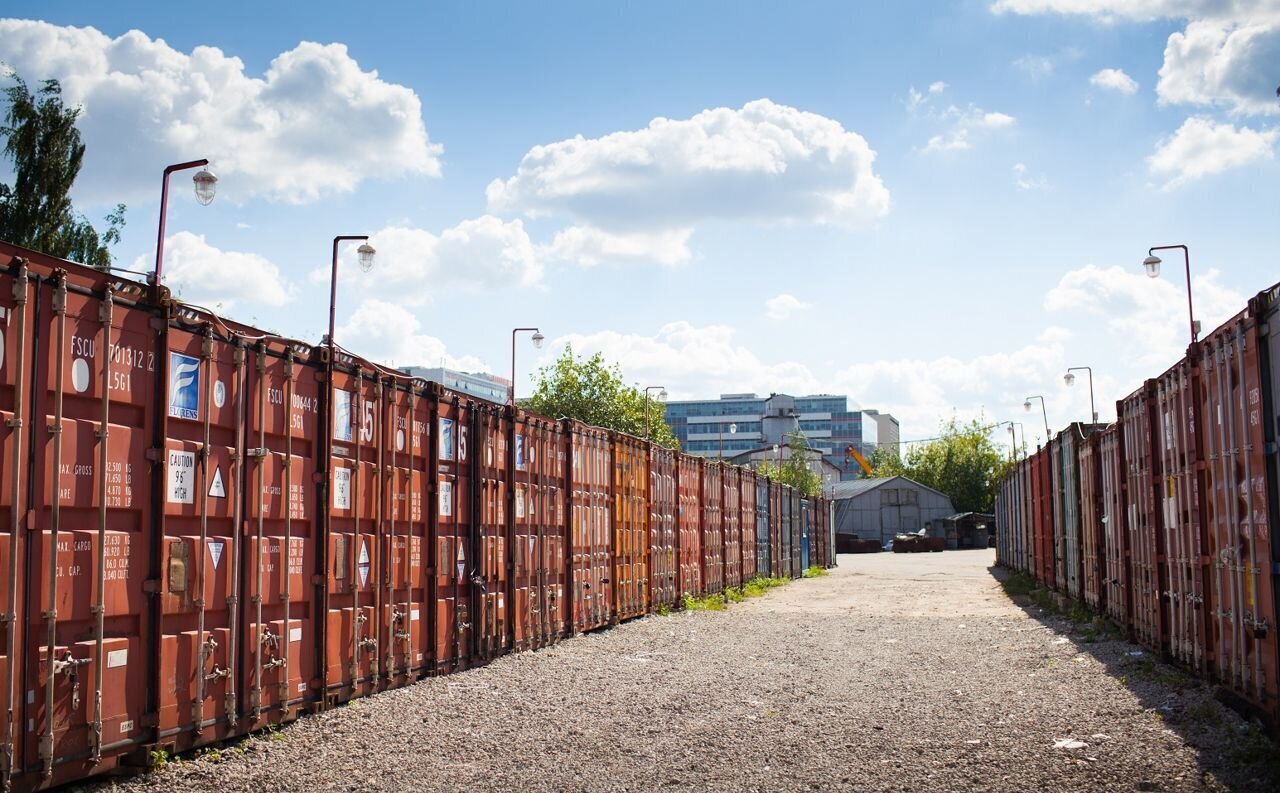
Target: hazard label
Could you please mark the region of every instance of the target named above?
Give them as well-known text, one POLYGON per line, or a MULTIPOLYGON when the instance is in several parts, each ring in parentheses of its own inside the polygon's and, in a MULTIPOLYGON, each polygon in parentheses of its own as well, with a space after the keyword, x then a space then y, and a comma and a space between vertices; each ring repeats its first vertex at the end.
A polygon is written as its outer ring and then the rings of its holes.
POLYGON ((168 489, 168 501, 172 503, 194 504, 194 494, 193 489, 195 466, 195 452, 169 450, 167 460, 168 475, 167 479, 168 489))
POLYGON ((214 569, 217 570, 225 546, 225 542, 219 541, 209 542, 209 549, 214 569))
POLYGON ((357 562, 357 568, 360 579, 361 587, 365 586, 369 576, 371 565, 368 550, 367 542, 362 539, 360 551, 357 562))
POLYGON ((216 466, 212 477, 212 481, 208 493, 209 497, 220 498, 226 498, 226 493, 222 477, 220 471, 220 466, 216 466))
POLYGON ((463 547, 459 544, 457 555, 457 563, 458 575, 460 579, 463 577, 465 570, 465 556, 463 547))

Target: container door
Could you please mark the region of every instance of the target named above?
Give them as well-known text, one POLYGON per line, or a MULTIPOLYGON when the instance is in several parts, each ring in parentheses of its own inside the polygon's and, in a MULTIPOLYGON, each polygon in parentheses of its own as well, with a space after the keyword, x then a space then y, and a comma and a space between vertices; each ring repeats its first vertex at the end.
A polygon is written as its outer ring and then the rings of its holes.
POLYGON ((474 607, 471 601, 468 571, 472 566, 471 533, 472 502, 471 497, 470 412, 458 396, 442 391, 437 397, 435 446, 436 462, 436 517, 433 567, 435 571, 435 633, 434 662, 438 671, 443 673, 465 667, 471 656, 474 607))
MULTIPOLYGON (((487 661, 506 653, 510 647, 511 628, 507 606, 507 534, 509 420, 505 407, 482 403, 473 405, 474 437, 482 453, 475 462, 479 469, 478 510, 479 525, 472 551, 473 567, 471 571, 472 596, 475 602, 477 651, 480 658, 487 661)), ((526 491, 523 506, 527 514, 529 495, 526 491)))

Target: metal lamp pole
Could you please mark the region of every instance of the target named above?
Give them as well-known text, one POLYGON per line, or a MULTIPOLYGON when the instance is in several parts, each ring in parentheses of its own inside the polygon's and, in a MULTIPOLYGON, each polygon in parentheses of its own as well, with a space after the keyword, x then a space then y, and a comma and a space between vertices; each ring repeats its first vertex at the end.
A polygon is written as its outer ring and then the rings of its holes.
POLYGON ((1161 250, 1179 249, 1183 252, 1186 271, 1188 310, 1191 339, 1194 344, 1198 339, 1198 332, 1192 306, 1192 292, 1188 249, 1186 245, 1180 244, 1176 245, 1156 246, 1149 249, 1149 256, 1143 261, 1149 277, 1154 278, 1158 277, 1161 262, 1160 258, 1154 255, 1154 251, 1161 250))
POLYGON ((1046 443, 1048 442, 1050 435, 1049 426, 1047 420, 1047 413, 1045 409, 1045 402, 1043 396, 1036 395, 1026 397, 1024 404, 1024 409, 1029 412, 1031 409, 1031 400, 1036 399, 1040 400, 1046 434, 1046 443))
POLYGON ((1090 396, 1091 416, 1091 423, 1096 424, 1098 420, 1098 416, 1094 402, 1094 393, 1092 373, 1091 367, 1087 366, 1081 367, 1069 367, 1064 377, 1064 381, 1067 386, 1072 386, 1075 379, 1071 372, 1084 370, 1088 372, 1090 396))
POLYGON ((331 276, 331 286, 329 310, 329 320, 327 341, 330 351, 330 360, 334 360, 334 344, 336 301, 336 288, 338 268, 338 255, 339 243, 343 241, 364 241, 359 248, 359 259, 361 268, 367 271, 372 266, 375 249, 367 243, 368 235, 342 235, 334 237, 332 251, 331 276))
POLYGON ((535 327, 523 327, 513 329, 512 334, 511 369, 510 402, 511 406, 515 407, 515 371, 516 337, 517 333, 522 332, 533 332, 532 341, 535 348, 541 348, 542 343, 544 338, 539 329, 535 327))
POLYGON ((160 206, 155 268, 152 278, 155 286, 161 286, 164 243, 167 218, 167 197, 170 175, 175 172, 200 167, 201 171, 197 173, 193 179, 197 198, 204 205, 211 203, 216 191, 217 177, 205 167, 210 163, 206 158, 167 166, 164 170, 162 180, 162 192, 160 206))
POLYGON ((654 390, 659 390, 658 399, 659 402, 665 402, 667 391, 666 393, 665 386, 650 386, 645 388, 644 397, 644 439, 649 440, 649 393, 654 390))

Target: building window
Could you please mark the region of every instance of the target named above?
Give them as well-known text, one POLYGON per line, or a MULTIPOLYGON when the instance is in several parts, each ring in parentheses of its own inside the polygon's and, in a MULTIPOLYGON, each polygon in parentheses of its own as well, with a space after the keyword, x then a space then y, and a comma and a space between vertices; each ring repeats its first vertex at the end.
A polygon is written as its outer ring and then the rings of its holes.
POLYGON ((899 504, 899 491, 896 489, 883 489, 881 492, 881 505, 883 506, 899 504))
POLYGON ((904 489, 901 493, 901 503, 904 505, 918 505, 918 492, 912 489, 904 489))

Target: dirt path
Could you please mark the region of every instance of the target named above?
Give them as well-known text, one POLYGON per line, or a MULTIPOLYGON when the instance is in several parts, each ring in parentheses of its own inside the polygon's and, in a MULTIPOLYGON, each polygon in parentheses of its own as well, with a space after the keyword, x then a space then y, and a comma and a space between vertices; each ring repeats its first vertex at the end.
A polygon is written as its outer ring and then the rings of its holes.
POLYGON ((1256 761, 1267 756, 1233 714, 1224 711, 1199 687, 1114 640, 1088 643, 1066 623, 1036 619, 1007 599, 990 572, 991 550, 937 554, 844 556, 830 576, 798 582, 725 610, 646 618, 535 653, 505 657, 482 669, 380 695, 290 726, 280 736, 247 740, 213 758, 173 764, 157 775, 124 783, 123 788, 211 791, 422 790, 992 790, 1123 790, 1270 789, 1256 761))

